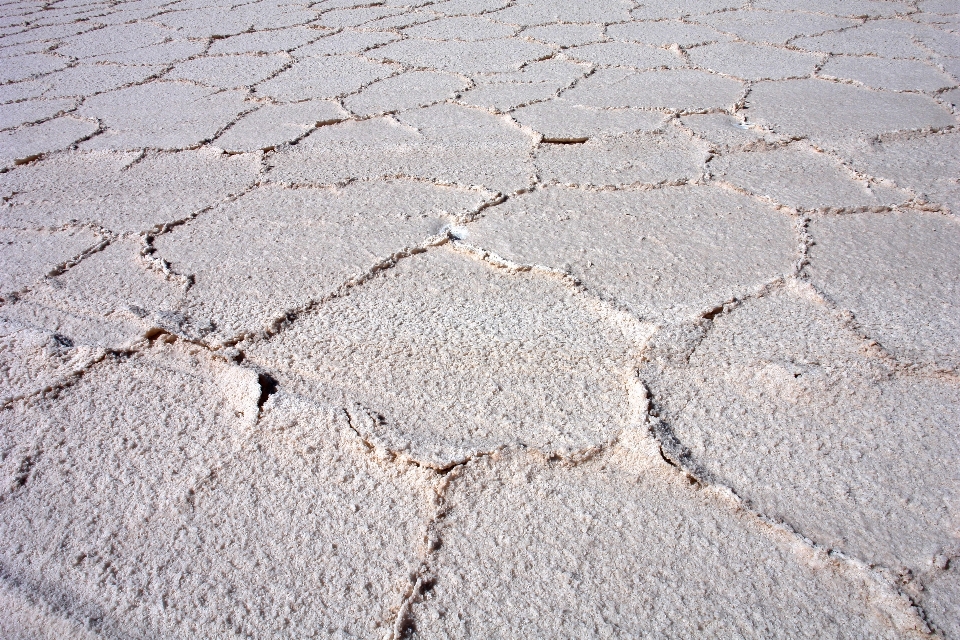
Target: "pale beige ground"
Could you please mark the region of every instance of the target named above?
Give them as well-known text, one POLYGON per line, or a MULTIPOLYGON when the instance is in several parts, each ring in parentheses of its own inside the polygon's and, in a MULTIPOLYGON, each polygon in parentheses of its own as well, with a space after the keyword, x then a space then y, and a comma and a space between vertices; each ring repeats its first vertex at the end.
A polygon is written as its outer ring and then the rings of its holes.
POLYGON ((960 4, 954 0, 474 0, 0 1, 0 638, 960 638, 960 4))

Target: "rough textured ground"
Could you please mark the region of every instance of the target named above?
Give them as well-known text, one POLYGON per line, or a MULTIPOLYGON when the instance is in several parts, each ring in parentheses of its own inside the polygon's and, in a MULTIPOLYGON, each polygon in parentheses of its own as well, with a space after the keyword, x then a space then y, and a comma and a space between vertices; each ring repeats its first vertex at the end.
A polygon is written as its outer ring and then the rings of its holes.
POLYGON ((955 0, 321 0, 0 1, 0 638, 877 638, 960 637, 960 4, 955 0))

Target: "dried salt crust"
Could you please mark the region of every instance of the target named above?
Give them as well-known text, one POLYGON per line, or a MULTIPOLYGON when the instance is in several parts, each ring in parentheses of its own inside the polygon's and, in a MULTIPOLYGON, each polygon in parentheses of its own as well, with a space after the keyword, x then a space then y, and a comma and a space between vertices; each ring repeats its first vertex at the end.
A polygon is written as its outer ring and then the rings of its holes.
POLYGON ((960 541, 956 433, 960 418, 960 299, 956 111, 960 17, 950 1, 674 0, 659 3, 478 0, 379 4, 250 2, 227 6, 146 1, 131 4, 14 2, 0 19, 0 598, 3 637, 189 636, 324 637, 731 637, 960 637, 960 541))

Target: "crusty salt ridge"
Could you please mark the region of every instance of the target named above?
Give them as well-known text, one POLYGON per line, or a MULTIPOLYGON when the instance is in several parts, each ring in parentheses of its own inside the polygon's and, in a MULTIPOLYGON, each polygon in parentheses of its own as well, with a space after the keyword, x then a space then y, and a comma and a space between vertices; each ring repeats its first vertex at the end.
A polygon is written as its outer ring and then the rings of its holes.
POLYGON ((960 182, 960 8, 949 0, 376 0, 136 0, 12 0, 0 12, 0 637, 623 637, 960 637, 960 478, 955 469, 960 414, 960 182))

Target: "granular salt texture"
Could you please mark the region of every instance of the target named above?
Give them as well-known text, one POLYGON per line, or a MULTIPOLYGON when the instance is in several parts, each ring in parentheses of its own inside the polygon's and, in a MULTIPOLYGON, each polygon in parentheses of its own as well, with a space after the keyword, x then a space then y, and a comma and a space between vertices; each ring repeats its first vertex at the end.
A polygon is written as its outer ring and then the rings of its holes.
POLYGON ((260 409, 257 400, 267 392, 253 371, 213 360, 202 348, 161 345, 129 357, 113 357, 88 370, 78 382, 53 397, 12 406, 0 416, 6 480, 0 502, 0 552, 4 561, 5 594, 22 614, 10 622, 17 637, 40 637, 50 623, 82 626, 99 635, 217 636, 239 632, 260 637, 323 635, 381 635, 389 629, 419 560, 426 524, 435 507, 432 475, 411 465, 388 466, 376 460, 350 430, 341 412, 275 392, 260 409), (49 604, 51 612, 28 613, 36 601, 49 604))
POLYGON ((540 265, 569 273, 590 290, 650 322, 676 322, 723 304, 789 272, 796 258, 796 237, 791 218, 757 201, 714 187, 686 186, 647 191, 587 192, 574 189, 546 188, 514 198, 485 214, 481 220, 460 230, 465 241, 516 263, 540 265))
POLYGON ((269 175, 273 180, 304 184, 337 184, 351 180, 401 176, 463 186, 480 186, 494 191, 511 192, 528 186, 533 177, 533 166, 529 156, 534 143, 533 137, 525 133, 511 120, 479 110, 448 104, 403 112, 392 118, 377 118, 347 122, 318 129, 294 147, 280 149, 272 159, 274 166, 269 175))
POLYGON ((458 218, 481 206, 483 198, 478 192, 414 182, 353 183, 341 189, 327 188, 286 189, 276 186, 260 188, 156 239, 157 256, 167 261, 177 273, 191 276, 191 285, 184 299, 183 311, 197 328, 210 326, 208 339, 214 342, 261 332, 300 308, 337 291, 339 287, 390 259, 394 254, 424 245, 458 218))
POLYGON ((895 356, 909 362, 924 363, 956 371, 960 370, 960 317, 954 312, 960 301, 960 224, 951 216, 913 212, 894 212, 886 214, 857 214, 837 217, 827 216, 813 220, 810 231, 813 242, 808 270, 811 282, 836 304, 851 311, 859 329, 895 356))
POLYGON ((664 133, 626 135, 614 138, 594 138, 582 144, 541 145, 535 156, 535 164, 541 181, 547 184, 556 183, 571 186, 613 186, 678 184, 694 181, 702 175, 708 155, 706 146, 682 132, 669 130, 664 133))
POLYGON ((444 247, 401 260, 396 267, 326 303, 268 341, 240 345, 251 361, 307 379, 321 393, 347 404, 357 431, 384 449, 400 452, 430 466, 446 467, 477 453, 516 443, 568 456, 604 443, 639 419, 634 362, 650 328, 573 289, 555 274, 524 271, 514 273, 444 247))
POLYGON ((172 82, 154 82, 100 94, 86 100, 76 113, 103 121, 108 129, 106 133, 90 140, 83 148, 124 150, 145 147, 171 150, 189 148, 214 137, 225 126, 250 107, 244 103, 244 94, 236 91, 224 91, 172 82))
POLYGON ((0 637, 403 637, 410 636, 952 637, 958 635, 956 449, 958 164, 960 14, 954 0, 840 0, 445 0, 200 2, 8 2, 0 16, 0 419, 0 487, 0 637), (488 545, 507 529, 524 551, 488 545), (578 538, 584 513, 597 534, 578 538))
POLYGON ((180 222, 252 186, 260 169, 260 157, 254 154, 226 155, 213 148, 175 153, 92 152, 62 154, 30 164, 15 172, 0 174, 0 185, 13 193, 0 213, 3 224, 14 226, 57 226, 74 223, 97 225, 118 233, 143 232, 180 222))
POLYGON ((701 341, 669 355, 667 349, 650 349, 641 376, 647 381, 658 422, 654 427, 670 456, 712 481, 726 485, 766 516, 782 521, 817 543, 872 564, 918 571, 957 543, 956 499, 960 478, 953 461, 960 451, 955 434, 960 415, 960 390, 954 379, 897 369, 880 357, 804 285, 793 285, 769 295, 750 300, 713 320, 701 341))
POLYGON ((818 637, 889 638, 904 637, 888 626, 891 617, 907 628, 923 625, 906 604, 886 594, 876 593, 869 580, 737 509, 722 492, 694 486, 645 446, 639 451, 619 448, 575 467, 522 452, 506 452, 475 460, 451 475, 441 517, 431 534, 437 551, 428 558, 429 571, 421 582, 422 597, 412 607, 405 622, 414 637, 672 637, 818 637))
POLYGON ((780 204, 799 209, 839 209, 874 208, 898 204, 911 199, 908 193, 882 185, 867 182, 845 167, 836 159, 800 143, 768 150, 729 154, 710 163, 710 169, 717 179, 731 184, 750 193, 780 204))

